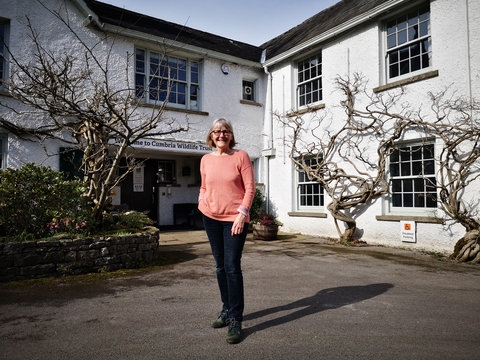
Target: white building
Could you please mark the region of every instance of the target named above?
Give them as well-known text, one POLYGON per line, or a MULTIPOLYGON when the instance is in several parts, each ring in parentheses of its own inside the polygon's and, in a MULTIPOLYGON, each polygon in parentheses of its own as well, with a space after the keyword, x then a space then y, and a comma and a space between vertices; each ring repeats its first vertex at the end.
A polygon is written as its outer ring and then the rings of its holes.
MULTIPOLYGON (((126 88, 124 75, 127 64, 131 70, 130 76, 137 84, 149 82, 147 72, 164 53, 168 54, 169 63, 178 71, 177 91, 170 98, 164 116, 167 120, 175 119, 182 124, 188 119, 190 130, 161 140, 148 139, 138 151, 136 157, 149 159, 143 168, 128 177, 112 196, 114 205, 126 204, 132 210, 147 211, 161 225, 178 225, 186 222, 192 206, 197 203, 200 182, 199 167, 201 156, 210 151, 205 144, 206 134, 214 119, 223 117, 231 121, 240 134, 237 138, 240 147, 248 151, 254 163, 261 157, 262 143, 261 127, 264 114, 264 95, 266 91, 266 81, 260 61, 261 49, 257 47, 149 17, 106 4, 88 0, 53 0, 43 1, 45 7, 35 0, 20 0, 12 1, 0 0, 0 26, 7 45, 14 56, 23 61, 31 56, 32 42, 28 40, 27 15, 44 46, 60 56, 65 52, 74 56, 83 54, 74 52, 80 48, 71 31, 48 10, 57 11, 69 21, 74 31, 85 42, 93 47, 101 43, 100 58, 110 57, 109 79, 113 88, 126 88), (174 215, 174 204, 191 204, 178 211, 174 215), (157 175, 159 169, 163 169, 161 177, 157 175)), ((59 148, 67 146, 60 143, 47 143, 48 155, 39 144, 21 140, 4 130, 1 134, 2 150, 2 167, 19 167, 29 162, 50 166, 55 169, 62 169, 62 162, 58 153, 59 148)), ((0 101, 13 107, 22 106, 10 97, 5 87, 0 95, 0 101)), ((0 116, 11 121, 21 121, 13 111, 2 106, 0 116)), ((155 99, 148 98, 140 108, 147 115, 152 111, 157 111, 154 106, 155 99)), ((8 78, 8 61, 4 60, 2 64, 2 78, 8 78)), ((32 114, 24 121, 40 121, 39 114, 32 114)), ((6 59, 10 58, 6 47, 2 47, 2 52, 6 59)), ((202 226, 197 217, 196 226, 202 226)))
MULTIPOLYGON (((331 120, 329 131, 335 131, 346 119, 345 110, 339 106, 344 97, 335 88, 335 77, 345 78, 359 72, 367 81, 366 92, 380 94, 398 91, 401 85, 406 91, 406 96, 402 101, 407 101, 415 107, 428 107, 427 93, 440 91, 450 86, 448 93, 470 97, 478 96, 480 88, 480 29, 479 25, 480 5, 479 1, 465 0, 406 1, 398 0, 367 0, 362 1, 341 1, 280 36, 262 45, 266 50, 265 70, 270 74, 267 101, 265 133, 270 136, 264 152, 268 161, 265 167, 265 179, 271 204, 284 224, 284 231, 319 235, 339 238, 333 219, 326 207, 330 200, 318 185, 306 186, 309 182, 302 173, 296 171, 288 157, 289 153, 284 144, 289 141, 290 130, 274 119, 267 118, 269 113, 288 114, 308 119, 316 110, 331 120)), ((412 200, 421 192, 425 192, 425 185, 420 189, 406 189, 406 182, 412 183, 419 175, 397 176, 390 170, 387 175, 391 185, 397 180, 404 183, 403 188, 394 189, 362 209, 352 209, 352 214, 360 210, 356 219, 358 237, 369 243, 452 252, 454 244, 466 233, 463 227, 450 221, 440 225, 437 218, 436 203, 416 202, 412 200), (407 220, 416 228, 414 242, 402 241, 400 223, 407 220)), ((411 145, 428 137, 429 134, 411 133, 397 142, 399 147, 411 145)), ((480 186, 478 182, 464 196, 473 200, 478 199, 480 186)), ((429 139, 438 154, 443 146, 437 139, 429 139)), ((356 107, 365 109, 366 103, 357 102, 356 107)), ((366 157, 370 151, 375 152, 375 148, 365 150, 366 157)))
MULTIPOLYGON (((257 183, 265 189, 270 210, 275 212, 284 224, 283 231, 338 238, 337 230, 326 206, 330 201, 318 185, 313 193, 306 194, 308 181, 293 165, 286 144, 290 131, 277 120, 273 114, 308 117, 319 111, 332 118, 332 130, 346 115, 339 106, 342 96, 335 89, 335 78, 360 73, 368 80, 366 91, 378 94, 393 92, 404 86, 410 103, 420 106, 429 92, 441 91, 449 84, 450 90, 471 98, 479 94, 480 34, 480 3, 475 0, 344 0, 312 17, 296 27, 258 47, 188 28, 91 0, 49 0, 43 2, 51 9, 68 14, 70 22, 84 41, 102 45, 121 65, 109 71, 112 82, 122 82, 125 62, 129 61, 130 77, 141 83, 146 71, 167 47, 171 62, 186 63, 184 86, 187 90, 179 97, 169 100, 165 114, 182 122, 187 117, 192 130, 161 141, 144 144, 138 156, 149 159, 143 170, 129 177, 113 196, 115 202, 137 210, 149 210, 160 226, 185 222, 185 213, 174 216, 174 204, 196 204, 199 187, 198 167, 201 156, 208 151, 205 147, 206 132, 214 118, 224 117, 232 121, 240 147, 248 151, 255 166, 257 183), (168 175, 157 185, 157 172, 160 167, 168 175), (402 59, 394 60, 397 53, 402 59)), ((393 204, 393 191, 363 208, 357 219, 358 237, 370 243, 451 252, 456 241, 463 236, 464 230, 459 224, 438 222, 434 209, 430 206, 405 203, 393 204), (400 233, 400 221, 414 222, 416 242, 403 242, 400 233)), ((65 27, 37 2, 30 0, 0 1, 0 29, 7 45, 17 57, 28 57, 26 16, 51 49, 75 52, 65 27)), ((56 150, 63 145, 55 143, 47 144, 52 156, 47 156, 41 147, 18 139, 6 131, 1 131, 2 167, 17 167, 31 161, 61 169, 61 162, 56 150)), ((8 52, 2 47, 4 59, 0 73, 0 78, 8 78, 8 52)), ((0 113, 3 118, 29 121, 33 119, 16 119, 14 112, 2 107, 0 113)), ((0 102, 19 107, 3 88, 0 102)), ((420 139, 411 134, 398 146, 410 146, 420 139)), ((146 100, 141 111, 152 111, 153 105, 146 100)), ((436 148, 442 146, 434 139, 429 139, 436 148)), ((469 196, 478 197, 478 188, 469 196)))

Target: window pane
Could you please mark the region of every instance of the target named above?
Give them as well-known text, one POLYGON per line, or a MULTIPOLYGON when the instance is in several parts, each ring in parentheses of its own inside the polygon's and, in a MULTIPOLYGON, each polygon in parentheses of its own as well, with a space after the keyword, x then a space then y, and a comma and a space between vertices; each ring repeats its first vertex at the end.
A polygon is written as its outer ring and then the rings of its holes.
POLYGON ((402 207, 402 195, 400 194, 393 194, 392 197, 392 206, 397 207, 402 207))
POLYGON ((151 100, 157 100, 158 98, 158 79, 156 78, 152 78, 150 81, 149 86, 150 92, 149 90, 151 100))
POLYGON ((411 152, 410 148, 402 148, 400 152, 400 158, 402 162, 409 161, 410 161, 411 157, 411 152))
POLYGON ((413 192, 412 180, 411 179, 407 179, 402 181, 403 185, 403 192, 413 192))
POLYGON ((407 24, 410 26, 416 25, 418 22, 418 15, 417 17, 418 12, 416 11, 415 11, 408 14, 408 19, 407 24))
POLYGON ((424 153, 423 157, 426 159, 434 159, 434 145, 432 144, 428 144, 423 147, 424 149, 424 153))
POLYGON ((414 206, 417 207, 424 207, 425 205, 425 198, 424 194, 414 194, 414 202, 415 200, 414 206))
POLYGON ((425 181, 425 180, 420 178, 418 179, 414 179, 414 191, 417 192, 422 192, 422 194, 425 190, 425 185, 424 187, 425 181))
POLYGON ((395 192, 401 192, 402 190, 402 181, 400 180, 393 180, 392 183, 392 191, 395 192))
POLYGON ((428 160, 430 161, 425 161, 424 166, 424 173, 427 174, 434 174, 435 168, 434 161, 432 160, 428 160))
POLYGON ((412 163, 412 174, 415 175, 421 175, 423 173, 423 169, 422 162, 418 161, 412 163))
POLYGON ((419 28, 420 32, 420 34, 418 34, 422 37, 425 36, 429 34, 429 22, 425 22, 421 23, 419 28))
POLYGON ((407 42, 407 30, 403 30, 398 32, 398 43, 399 45, 403 44, 407 42))
POLYGON ((404 194, 403 197, 403 207, 413 207, 413 194, 404 194))
POLYGON ((415 57, 411 59, 411 62, 410 67, 411 71, 416 71, 421 69, 421 64, 420 57, 415 57))
POLYGON ((397 27, 400 31, 400 29, 405 29, 407 24, 406 21, 406 16, 402 16, 397 19, 397 27))
POLYGON ((426 197, 426 207, 433 208, 435 208, 437 206, 435 196, 430 196, 430 195, 426 197))
POLYGON ((141 98, 143 98, 144 97, 145 85, 144 83, 145 77, 141 75, 137 74, 136 73, 135 79, 136 93, 136 97, 141 98))
POLYGON ((136 53, 136 72, 144 74, 145 72, 145 52, 142 50, 137 50, 136 53))
POLYGON ((410 163, 402 163, 401 166, 401 175, 403 176, 407 176, 411 175, 410 163))

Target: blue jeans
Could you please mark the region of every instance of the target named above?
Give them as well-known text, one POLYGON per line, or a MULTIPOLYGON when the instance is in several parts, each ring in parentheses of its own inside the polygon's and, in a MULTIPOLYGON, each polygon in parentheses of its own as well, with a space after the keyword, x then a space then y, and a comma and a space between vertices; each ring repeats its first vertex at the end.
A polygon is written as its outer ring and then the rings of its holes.
POLYGON ((230 235, 233 222, 218 221, 203 215, 204 226, 209 240, 216 266, 216 272, 219 289, 223 306, 223 310, 228 310, 228 319, 234 319, 237 321, 242 321, 244 308, 244 297, 243 276, 241 266, 241 261, 242 253, 248 231, 248 224, 244 224, 244 229, 242 233, 234 236, 230 235))

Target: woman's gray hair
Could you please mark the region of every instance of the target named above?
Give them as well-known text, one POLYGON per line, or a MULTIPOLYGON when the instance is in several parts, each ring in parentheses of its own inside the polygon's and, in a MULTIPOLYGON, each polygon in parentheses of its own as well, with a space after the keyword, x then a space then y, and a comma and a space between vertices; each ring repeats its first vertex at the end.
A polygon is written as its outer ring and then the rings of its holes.
POLYGON ((207 146, 211 148, 215 148, 215 144, 212 139, 211 135, 213 130, 220 125, 222 125, 228 130, 231 132, 231 139, 229 144, 229 148, 232 149, 236 144, 235 138, 233 130, 233 127, 229 121, 223 118, 219 118, 215 120, 214 120, 209 130, 207 135, 206 142, 207 146))

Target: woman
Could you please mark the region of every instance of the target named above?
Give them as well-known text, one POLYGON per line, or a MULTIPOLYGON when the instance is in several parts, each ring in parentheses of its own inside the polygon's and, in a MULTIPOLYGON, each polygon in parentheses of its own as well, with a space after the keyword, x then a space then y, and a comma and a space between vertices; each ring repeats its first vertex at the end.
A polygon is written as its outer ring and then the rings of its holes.
POLYGON ((241 324, 243 316, 244 302, 243 276, 241 266, 241 257, 248 230, 249 216, 249 210, 255 194, 255 184, 253 170, 249 156, 245 151, 233 149, 236 144, 232 126, 227 120, 221 118, 214 121, 207 135, 206 143, 211 148, 215 148, 214 152, 206 155, 202 158, 200 167, 201 177, 201 185, 199 197, 199 209, 203 215, 204 226, 208 237, 216 265, 216 272, 222 303, 222 311, 216 320, 211 323, 212 327, 217 328, 228 326, 228 331, 226 339, 228 343, 237 343, 241 341, 241 324))

